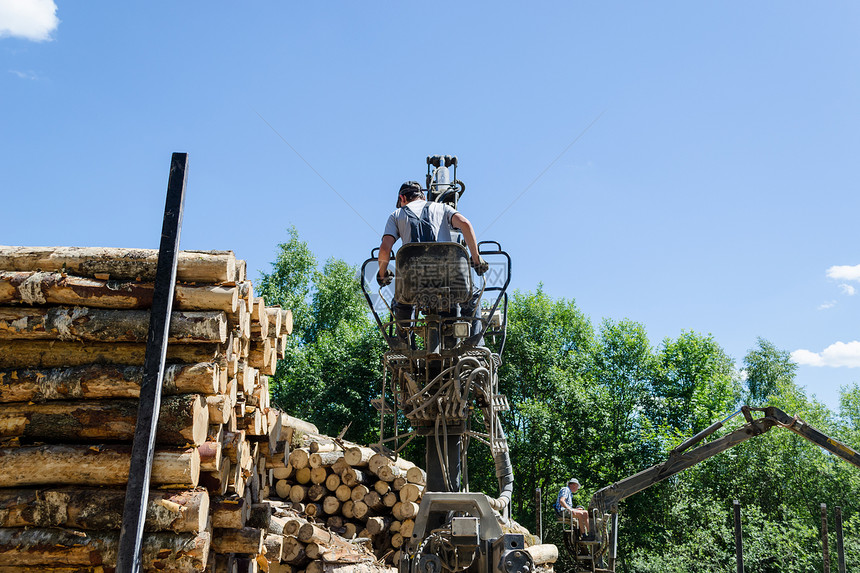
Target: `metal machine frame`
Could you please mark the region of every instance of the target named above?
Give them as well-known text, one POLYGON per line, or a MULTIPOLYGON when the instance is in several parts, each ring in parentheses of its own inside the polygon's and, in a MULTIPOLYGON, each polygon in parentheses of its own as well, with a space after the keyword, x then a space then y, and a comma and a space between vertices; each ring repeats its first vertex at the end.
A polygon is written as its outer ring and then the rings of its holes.
POLYGON ((756 408, 744 405, 734 413, 681 443, 671 451, 667 460, 597 491, 589 502, 590 528, 586 539, 582 539, 575 522, 566 518, 563 522, 566 549, 574 556, 580 570, 614 572, 617 557, 618 505, 624 499, 749 439, 761 435, 775 427, 783 428, 792 431, 853 465, 860 467, 860 453, 848 446, 826 435, 797 416, 790 416, 777 407, 756 408), (703 440, 717 431, 738 414, 742 414, 746 421, 744 425, 721 437, 692 449, 703 440), (764 416, 753 419, 752 412, 760 412, 764 416), (608 553, 606 569, 602 568, 603 558, 608 553))
MULTIPOLYGON (((379 399, 373 401, 380 413, 380 440, 373 448, 392 457, 402 451, 416 436, 425 436, 427 482, 411 538, 405 546, 399 566, 401 573, 481 572, 527 573, 534 570, 534 561, 525 549, 523 534, 504 534, 498 522, 508 517, 514 483, 507 442, 498 414, 510 408, 505 396, 499 392, 498 372, 507 328, 508 287, 511 279, 511 258, 495 240, 478 243, 479 255, 504 263, 491 265, 491 270, 505 275, 489 286, 486 274, 480 276, 480 288, 475 288, 467 253, 454 232, 454 243, 406 243, 393 258, 396 266, 394 295, 389 303, 382 286, 376 293, 391 317, 384 321, 376 308, 366 279, 368 268, 378 270, 378 248, 361 266, 361 287, 376 322, 390 349, 382 356, 383 376, 379 399), (498 498, 468 491, 467 448, 472 439, 489 446, 495 461, 500 493, 498 498), (477 301, 490 292, 495 297, 486 308, 477 307, 474 316, 459 316, 458 309, 473 304, 477 292, 477 301), (407 318, 395 318, 394 301, 406 308, 407 318), (483 345, 482 340, 492 337, 500 350, 495 352, 483 345)), ((428 200, 456 205, 466 186, 456 179, 457 158, 449 156, 428 156, 428 200), (453 166, 453 181, 448 168, 453 166)))

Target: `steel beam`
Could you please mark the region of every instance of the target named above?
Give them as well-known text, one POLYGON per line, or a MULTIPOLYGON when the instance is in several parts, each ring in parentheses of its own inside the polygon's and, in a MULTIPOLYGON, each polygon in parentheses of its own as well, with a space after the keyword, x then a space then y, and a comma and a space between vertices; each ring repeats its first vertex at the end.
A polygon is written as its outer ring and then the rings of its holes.
POLYGON ((128 482, 118 549, 117 573, 137 573, 141 567, 141 552, 143 532, 155 444, 156 426, 159 414, 169 326, 176 280, 178 253, 187 177, 188 157, 186 153, 174 153, 172 156, 155 281, 149 328, 146 345, 143 380, 141 385, 139 409, 132 448, 128 482))

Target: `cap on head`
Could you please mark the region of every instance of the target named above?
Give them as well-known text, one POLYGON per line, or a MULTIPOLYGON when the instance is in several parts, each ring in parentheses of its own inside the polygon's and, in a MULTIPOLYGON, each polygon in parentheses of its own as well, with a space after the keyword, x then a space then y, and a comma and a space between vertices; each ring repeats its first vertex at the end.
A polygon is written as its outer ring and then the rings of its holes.
POLYGON ((568 482, 568 486, 569 485, 572 483, 578 485, 580 485, 578 479, 574 478, 570 478, 568 482))
POLYGON ((410 201, 413 199, 422 195, 423 191, 420 184, 415 181, 407 181, 401 185, 398 194, 396 206, 399 207, 400 203, 400 196, 404 196, 410 201))

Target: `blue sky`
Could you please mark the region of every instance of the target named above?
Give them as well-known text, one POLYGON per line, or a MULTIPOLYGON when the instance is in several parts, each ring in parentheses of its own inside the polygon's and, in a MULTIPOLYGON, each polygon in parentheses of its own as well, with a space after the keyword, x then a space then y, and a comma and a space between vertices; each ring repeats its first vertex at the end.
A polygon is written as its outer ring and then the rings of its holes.
POLYGON ((594 320, 627 318, 644 323, 654 344, 687 330, 711 334, 739 362, 760 336, 796 354, 801 385, 836 409, 839 387, 860 380, 857 316, 860 263, 855 235, 858 208, 857 159, 860 154, 860 6, 853 3, 768 2, 721 4, 666 2, 615 4, 601 2, 383 3, 71 2, 43 0, 0 0, 0 187, 3 196, 0 244, 157 247, 171 151, 190 153, 189 186, 181 245, 188 249, 234 249, 258 278, 293 224, 322 260, 335 256, 359 264, 377 243, 401 181, 423 178, 427 154, 457 154, 467 190, 460 207, 483 239, 497 239, 514 257, 514 287, 533 290, 540 281, 553 297, 573 298, 594 320))

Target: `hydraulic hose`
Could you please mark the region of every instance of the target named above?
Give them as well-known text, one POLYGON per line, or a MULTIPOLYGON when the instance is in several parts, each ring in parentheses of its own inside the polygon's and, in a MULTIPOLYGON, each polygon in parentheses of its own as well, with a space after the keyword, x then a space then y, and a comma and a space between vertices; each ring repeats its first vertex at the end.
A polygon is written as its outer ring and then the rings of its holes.
MULTIPOLYGON (((501 513, 505 508, 510 506, 514 483, 513 470, 509 452, 505 450, 493 454, 494 459, 497 479, 499 483, 500 494, 498 498, 489 500, 491 507, 501 513)), ((499 438, 505 439, 505 435, 500 423, 497 422, 496 432, 499 438)))

